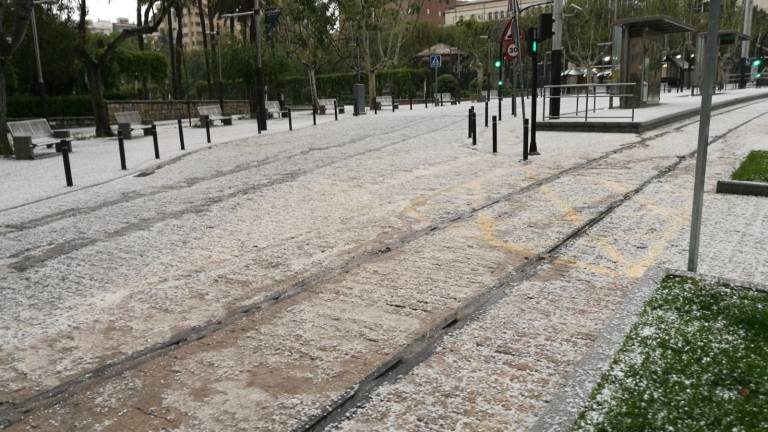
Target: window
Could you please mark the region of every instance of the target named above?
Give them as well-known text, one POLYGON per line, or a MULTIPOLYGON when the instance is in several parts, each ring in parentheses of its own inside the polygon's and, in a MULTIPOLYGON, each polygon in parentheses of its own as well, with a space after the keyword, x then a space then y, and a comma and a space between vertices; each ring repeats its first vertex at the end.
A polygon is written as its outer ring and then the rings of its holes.
POLYGON ((488 14, 488 20, 491 21, 493 19, 492 14, 490 11, 488 14))
POLYGON ((430 14, 430 10, 428 7, 426 10, 426 14, 429 15, 430 14))

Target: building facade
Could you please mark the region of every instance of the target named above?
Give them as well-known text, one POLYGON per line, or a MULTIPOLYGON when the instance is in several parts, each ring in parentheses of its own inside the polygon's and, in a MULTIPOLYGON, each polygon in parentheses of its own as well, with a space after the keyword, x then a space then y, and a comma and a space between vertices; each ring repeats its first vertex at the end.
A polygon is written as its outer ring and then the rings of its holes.
MULTIPOLYGON (((512 14, 508 9, 508 0, 481 0, 479 1, 458 1, 454 7, 445 11, 445 25, 454 25, 464 20, 491 21, 502 20, 511 18, 512 14)), ((534 4, 541 3, 541 0, 521 0, 520 3, 521 8, 534 4)))
POLYGON ((419 5, 419 11, 418 15, 414 15, 413 18, 423 22, 430 22, 439 25, 444 25, 446 22, 446 12, 456 6, 456 0, 422 0, 416 3, 419 5))

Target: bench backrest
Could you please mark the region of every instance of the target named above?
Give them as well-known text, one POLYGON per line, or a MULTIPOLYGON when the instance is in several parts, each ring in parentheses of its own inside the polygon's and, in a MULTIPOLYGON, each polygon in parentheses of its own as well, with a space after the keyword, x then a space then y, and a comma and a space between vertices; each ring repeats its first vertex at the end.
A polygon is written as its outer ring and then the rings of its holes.
POLYGON ((273 113, 277 113, 281 112, 280 102, 276 101, 265 101, 265 105, 267 112, 273 113))
POLYGON ((391 105, 392 103, 392 97, 390 96, 377 96, 376 99, 376 101, 381 103, 382 104, 387 104, 391 105))
POLYGON ((211 116, 222 116, 221 106, 217 105, 207 105, 203 106, 198 106, 197 108, 199 115, 204 116, 204 115, 211 116))
POLYGON ((318 101, 320 106, 324 106, 326 110, 332 110, 334 105, 335 99, 319 99, 318 101))
POLYGON ((114 113, 115 118, 118 123, 125 124, 141 124, 142 120, 140 115, 138 111, 128 111, 124 112, 118 112, 114 113))
POLYGON ((34 138, 47 137, 51 137, 53 133, 46 119, 31 119, 33 120, 28 120, 9 122, 7 124, 10 134, 15 137, 29 137, 34 138))

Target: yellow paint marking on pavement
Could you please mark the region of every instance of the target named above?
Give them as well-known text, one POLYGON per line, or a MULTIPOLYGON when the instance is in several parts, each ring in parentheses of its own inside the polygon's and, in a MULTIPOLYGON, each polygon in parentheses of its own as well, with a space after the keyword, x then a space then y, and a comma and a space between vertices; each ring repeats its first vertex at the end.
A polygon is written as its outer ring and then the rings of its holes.
POLYGON ((623 183, 618 182, 610 180, 602 179, 596 179, 596 182, 601 184, 607 188, 612 190, 623 195, 631 190, 631 187, 623 183))
POLYGON ((634 263, 628 270, 627 275, 631 278, 636 279, 642 276, 646 271, 650 267, 656 262, 668 244, 674 240, 687 223, 688 219, 671 209, 648 202, 642 205, 655 212, 670 219, 667 226, 660 237, 652 243, 646 255, 640 260, 634 263))
POLYGON ((502 249, 506 251, 525 256, 535 256, 537 253, 529 249, 506 242, 498 238, 496 234, 496 223, 494 219, 485 214, 480 214, 476 220, 477 225, 481 232, 481 239, 490 245, 494 247, 502 249))
POLYGON ((408 206, 403 209, 402 213, 414 218, 415 219, 421 221, 425 218, 419 211, 418 208, 423 206, 427 203, 427 199, 424 197, 418 197, 411 200, 408 206))
POLYGON ((557 258, 553 263, 586 270, 598 274, 607 275, 613 277, 619 276, 616 270, 612 269, 602 266, 589 263, 581 262, 574 260, 563 258, 557 258))
POLYGON ((574 209, 557 193, 548 186, 542 186, 541 189, 542 193, 563 213, 565 219, 573 224, 578 225, 583 224, 584 220, 583 216, 579 212, 574 209))

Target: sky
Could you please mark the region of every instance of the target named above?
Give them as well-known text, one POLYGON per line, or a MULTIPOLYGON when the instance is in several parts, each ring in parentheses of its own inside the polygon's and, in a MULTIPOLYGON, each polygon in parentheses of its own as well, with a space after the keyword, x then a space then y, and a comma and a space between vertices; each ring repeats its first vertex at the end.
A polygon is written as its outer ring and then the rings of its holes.
POLYGON ((89 0, 87 4, 88 5, 89 13, 88 18, 94 20, 100 19, 114 22, 119 17, 124 17, 129 18, 130 22, 136 22, 136 0, 89 0))

